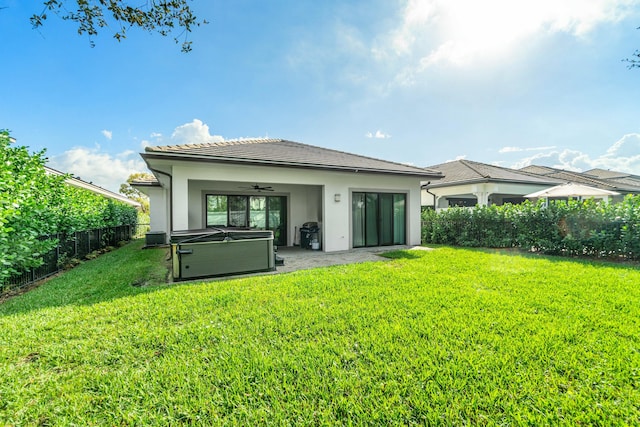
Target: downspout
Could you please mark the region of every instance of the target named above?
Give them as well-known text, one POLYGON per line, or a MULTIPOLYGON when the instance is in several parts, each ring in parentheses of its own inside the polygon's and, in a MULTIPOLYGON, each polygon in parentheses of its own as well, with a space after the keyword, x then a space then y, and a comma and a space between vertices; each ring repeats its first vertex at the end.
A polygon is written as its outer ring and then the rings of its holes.
POLYGON ((420 187, 423 189, 429 194, 433 196, 433 200, 434 202, 433 206, 434 212, 436 209, 436 201, 437 199, 435 194, 430 192, 427 187, 427 186, 431 184, 431 181, 430 181, 420 187))

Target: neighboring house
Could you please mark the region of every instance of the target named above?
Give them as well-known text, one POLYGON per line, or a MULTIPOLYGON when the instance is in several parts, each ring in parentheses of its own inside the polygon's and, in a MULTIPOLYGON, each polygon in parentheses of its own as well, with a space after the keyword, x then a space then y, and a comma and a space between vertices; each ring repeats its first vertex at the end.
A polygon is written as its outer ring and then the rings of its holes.
POLYGON ((273 230, 276 245, 289 246, 300 243, 300 227, 311 222, 320 225, 320 248, 326 252, 345 250, 356 247, 402 244, 420 245, 421 181, 434 181, 442 177, 437 171, 342 152, 280 139, 249 139, 213 143, 147 147, 141 155, 156 178, 148 181, 135 181, 131 184, 150 197, 151 232, 165 232, 168 240, 173 231, 204 229, 210 227, 242 227, 273 230))
MULTIPOLYGON (((105 189, 75 177, 68 177, 65 181, 67 184, 75 187, 84 189, 100 195, 107 198, 121 202, 140 209, 141 207, 140 203, 130 199, 125 196, 105 189)), ((62 172, 45 166, 46 173, 53 175, 66 175, 62 172)))
POLYGON ((428 169, 441 172, 445 177, 437 181, 423 183, 422 206, 433 207, 437 210, 444 209, 455 206, 468 207, 494 205, 501 205, 505 203, 520 203, 525 200, 523 196, 530 193, 566 182, 555 178, 541 176, 526 172, 467 160, 458 160, 428 167, 428 169))
POLYGON ((620 172, 596 168, 583 172, 583 174, 601 179, 603 179, 618 183, 624 185, 628 185, 634 188, 636 192, 640 192, 640 176, 631 174, 630 173, 620 172))
POLYGON ((620 195, 611 197, 611 202, 619 202, 628 194, 640 194, 640 177, 635 175, 621 172, 611 171, 600 169, 594 169, 584 172, 579 172, 569 171, 543 166, 532 165, 519 169, 519 171, 535 174, 542 177, 558 179, 564 182, 572 182, 610 191, 614 191, 620 193, 620 195))

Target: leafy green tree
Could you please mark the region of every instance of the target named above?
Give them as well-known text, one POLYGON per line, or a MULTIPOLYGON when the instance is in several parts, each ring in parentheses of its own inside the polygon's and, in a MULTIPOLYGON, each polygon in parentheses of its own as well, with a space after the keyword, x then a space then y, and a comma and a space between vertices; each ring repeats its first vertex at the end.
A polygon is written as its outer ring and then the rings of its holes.
POLYGON ((0 283, 8 277, 25 269, 41 265, 41 256, 56 245, 55 239, 43 237, 57 232, 56 214, 48 206, 58 204, 63 200, 65 176, 53 176, 46 173, 44 167, 45 162, 44 151, 30 154, 26 147, 14 146, 8 131, 0 129, 0 283))
POLYGON ((123 203, 109 199, 85 189, 74 187, 65 183, 67 176, 48 174, 44 166, 46 162, 45 151, 30 154, 26 147, 16 146, 7 130, 0 130, 0 288, 11 276, 41 265, 45 254, 55 248, 58 236, 63 239, 77 231, 126 225, 136 226, 138 209, 123 203))
POLYGON ((147 179, 152 179, 153 175, 146 173, 132 173, 127 179, 126 183, 121 184, 120 187, 119 192, 124 195, 128 198, 137 202, 141 204, 141 209, 143 213, 149 213, 149 198, 145 194, 141 192, 137 189, 131 186, 131 183, 136 180, 147 179))
MULTIPOLYGON (((628 67, 629 69, 634 68, 640 68, 640 48, 639 50, 635 50, 631 58, 627 58, 623 60, 623 61, 628 63, 628 67)), ((640 29, 638 26, 637 30, 640 29)))
MULTIPOLYGON (((76 24, 78 35, 87 34, 90 38, 106 27, 117 29, 113 35, 118 41, 126 38, 128 30, 136 27, 152 33, 157 33, 163 36, 167 36, 175 30, 179 33, 174 38, 175 42, 182 44, 181 51, 186 52, 191 51, 191 41, 187 41, 187 36, 194 28, 208 22, 198 20, 189 4, 189 0, 150 0, 134 2, 123 0, 45 0, 42 12, 33 15, 30 19, 34 28, 41 28, 51 13, 76 24)), ((92 47, 95 42, 91 41, 92 47)))
POLYGON ((623 59, 625 60, 623 61, 628 63, 628 67, 629 69, 634 68, 640 68, 640 50, 636 50, 632 56, 631 58, 623 59))

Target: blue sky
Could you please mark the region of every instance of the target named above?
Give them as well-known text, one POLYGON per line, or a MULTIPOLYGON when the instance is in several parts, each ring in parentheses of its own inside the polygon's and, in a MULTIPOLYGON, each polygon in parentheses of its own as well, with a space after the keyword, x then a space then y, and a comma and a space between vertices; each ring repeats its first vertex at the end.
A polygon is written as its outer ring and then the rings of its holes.
POLYGON ((211 22, 190 35, 194 51, 184 55, 172 39, 131 30, 127 39, 118 44, 108 28, 95 38, 93 49, 87 36, 78 36, 74 25, 52 16, 41 30, 32 30, 28 17, 43 9, 39 0, 0 0, 1 89, 0 128, 8 128, 19 143, 36 151, 46 148, 51 166, 115 191, 132 172, 145 170, 139 154, 145 146, 255 137, 281 138, 419 166, 429 166, 461 158, 510 167, 538 164, 580 171, 598 167, 640 174, 640 69, 629 70, 622 59, 630 57, 640 44, 640 0, 427 0, 307 1, 193 0, 195 13, 211 22))

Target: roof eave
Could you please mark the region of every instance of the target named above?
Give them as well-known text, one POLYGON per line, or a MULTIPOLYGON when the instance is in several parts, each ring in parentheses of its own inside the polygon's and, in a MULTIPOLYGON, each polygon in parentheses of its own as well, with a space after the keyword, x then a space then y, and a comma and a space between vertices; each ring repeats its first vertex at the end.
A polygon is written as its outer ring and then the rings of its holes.
POLYGON ((551 182, 536 182, 520 180, 505 179, 491 178, 479 178, 477 179, 472 179, 459 181, 441 182, 437 182, 433 184, 428 185, 427 188, 439 188, 458 185, 479 184, 492 182, 501 183, 517 184, 534 185, 556 185, 559 183, 557 181, 551 182))
POLYGON ((157 181, 143 181, 145 182, 139 181, 134 181, 130 183, 130 186, 135 187, 162 187, 162 185, 157 181))
POLYGON ((176 160, 215 163, 239 164, 246 165, 267 166, 297 168, 307 169, 337 171, 360 173, 382 174, 391 175, 412 176, 430 179, 439 179, 443 177, 442 172, 427 170, 423 171, 401 171, 354 167, 355 166, 322 165, 279 161, 259 159, 253 159, 222 157, 190 155, 183 155, 176 153, 161 153, 148 151, 140 155, 148 163, 147 159, 176 160))

